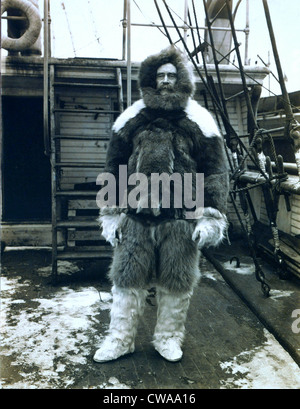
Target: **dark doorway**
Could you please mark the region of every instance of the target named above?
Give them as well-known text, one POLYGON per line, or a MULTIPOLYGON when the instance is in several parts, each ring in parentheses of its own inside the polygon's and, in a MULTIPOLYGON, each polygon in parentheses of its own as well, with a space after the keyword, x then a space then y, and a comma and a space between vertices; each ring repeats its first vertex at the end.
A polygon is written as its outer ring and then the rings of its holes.
POLYGON ((8 222, 45 221, 51 221, 51 174, 49 158, 44 153, 43 130, 43 99, 39 97, 10 97, 6 96, 2 97, 3 139, 3 220, 8 222))

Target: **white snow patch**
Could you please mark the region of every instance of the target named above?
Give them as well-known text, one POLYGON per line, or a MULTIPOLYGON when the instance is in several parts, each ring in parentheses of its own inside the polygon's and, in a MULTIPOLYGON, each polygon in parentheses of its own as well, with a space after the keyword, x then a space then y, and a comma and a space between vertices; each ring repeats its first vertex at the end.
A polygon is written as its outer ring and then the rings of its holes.
POLYGON ((16 292, 16 288, 19 286, 30 285, 27 283, 20 283, 21 279, 21 277, 10 278, 10 279, 4 276, 1 276, 0 279, 0 287, 2 295, 3 296, 7 295, 8 294, 12 295, 13 294, 16 292), (4 291, 4 295, 3 293, 4 291))
POLYGON ((217 281, 217 275, 214 273, 203 273, 202 272, 201 277, 213 280, 213 281, 217 281))
POLYGON ((110 377, 108 381, 98 386, 100 387, 95 387, 95 388, 106 389, 132 389, 127 385, 125 384, 120 382, 117 378, 113 377, 110 377))
POLYGON ((235 272, 238 274, 245 275, 251 275, 254 273, 254 269, 253 265, 246 263, 240 263, 240 265, 239 267, 235 267, 234 264, 235 263, 234 261, 231 265, 230 261, 223 263, 224 268, 235 272))
POLYGON ((108 302, 112 301, 112 294, 109 292, 101 292, 100 290, 99 294, 100 300, 103 304, 101 304, 103 309, 111 308, 109 307, 111 306, 105 303, 110 303, 108 302))
POLYGON ((43 298, 38 298, 31 300, 38 305, 25 309, 20 308, 19 312, 14 311, 14 315, 8 319, 10 307, 13 301, 11 297, 21 285, 16 278, 12 279, 2 277, 5 290, 5 296, 2 300, 1 311, 2 326, 1 331, 1 356, 11 356, 13 366, 22 366, 23 370, 20 374, 24 379, 13 384, 2 380, 2 388, 16 388, 21 389, 67 387, 75 381, 64 373, 66 368, 71 368, 75 371, 79 370, 78 365, 86 364, 89 356, 97 343, 101 342, 102 335, 97 331, 98 319, 94 316, 110 308, 111 294, 106 292, 99 292, 95 287, 81 288, 76 291, 66 287, 61 287, 51 299, 43 298))
POLYGON ((24 300, 12 300, 10 297, 14 295, 18 287, 28 286, 28 283, 20 283, 21 277, 17 277, 9 279, 4 276, 0 276, 1 301, 0 318, 0 331, 1 333, 6 324, 8 309, 12 303, 20 303, 24 300))
POLYGON ((287 297, 291 296, 293 293, 293 291, 276 290, 272 289, 271 288, 270 295, 270 299, 272 299, 276 301, 278 298, 287 297))
POLYGON ((221 368, 228 374, 233 376, 222 382, 222 388, 231 389, 300 389, 300 369, 287 352, 281 346, 271 334, 264 328, 265 337, 268 339, 261 346, 249 351, 244 351, 230 361, 220 363, 221 368))
POLYGON ((205 278, 214 281, 225 282, 221 274, 213 272, 202 272, 201 274, 201 278, 205 278))

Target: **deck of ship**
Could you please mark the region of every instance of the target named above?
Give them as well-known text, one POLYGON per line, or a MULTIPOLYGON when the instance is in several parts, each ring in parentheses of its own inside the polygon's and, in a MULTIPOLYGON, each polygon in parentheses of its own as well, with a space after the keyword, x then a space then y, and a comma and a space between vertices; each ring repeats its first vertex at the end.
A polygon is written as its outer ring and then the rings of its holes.
POLYGON ((108 264, 104 261, 74 262, 61 261, 59 267, 59 284, 54 286, 50 278, 51 270, 51 253, 48 249, 33 250, 6 249, 2 257, 2 315, 3 321, 1 355, 2 389, 156 389, 250 389, 300 389, 300 359, 298 326, 293 311, 300 307, 300 288, 298 279, 280 280, 272 267, 261 260, 267 280, 271 287, 270 298, 265 298, 254 276, 252 261, 247 254, 247 250, 237 242, 219 249, 213 254, 222 267, 222 274, 206 258, 201 261, 202 278, 193 296, 188 316, 183 359, 178 363, 167 362, 155 351, 151 343, 156 314, 156 301, 152 297, 146 305, 145 314, 138 331, 135 353, 109 363, 99 364, 93 362, 92 357, 107 328, 109 320, 110 286, 105 277, 108 264), (239 269, 229 262, 232 255, 239 256, 241 262, 239 269))

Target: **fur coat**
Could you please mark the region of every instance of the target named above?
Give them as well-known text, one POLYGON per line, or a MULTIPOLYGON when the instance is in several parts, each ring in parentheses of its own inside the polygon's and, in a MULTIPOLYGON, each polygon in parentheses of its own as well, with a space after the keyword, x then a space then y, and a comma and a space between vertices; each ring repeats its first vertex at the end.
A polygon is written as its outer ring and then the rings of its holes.
MULTIPOLYGON (((193 193, 194 195, 196 173, 204 173, 204 207, 215 209, 225 215, 229 188, 227 162, 224 147, 224 141, 210 113, 196 102, 193 98, 195 87, 192 71, 182 54, 173 47, 169 47, 158 54, 147 58, 141 65, 139 75, 139 85, 141 93, 141 99, 137 101, 120 115, 114 124, 112 137, 108 149, 105 171, 115 175, 118 193, 119 165, 127 165, 128 176, 138 172, 143 173, 149 178, 152 173, 165 173, 170 174, 178 173, 183 176, 188 173, 193 175, 193 193), (172 63, 177 68, 177 80, 173 92, 163 96, 156 88, 156 73, 160 65, 172 63)), ((174 218, 185 218, 185 209, 176 209, 171 204, 170 208, 160 210, 159 217, 174 218)), ((125 210, 134 213, 138 210, 129 207, 125 210)), ((115 212, 120 211, 116 207, 115 212)), ((152 216, 158 215, 152 212, 152 216)))

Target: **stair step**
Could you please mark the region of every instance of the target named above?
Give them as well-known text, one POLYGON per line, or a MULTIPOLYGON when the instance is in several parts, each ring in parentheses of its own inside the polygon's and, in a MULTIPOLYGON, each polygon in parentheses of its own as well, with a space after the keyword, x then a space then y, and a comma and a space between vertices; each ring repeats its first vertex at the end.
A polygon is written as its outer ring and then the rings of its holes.
POLYGON ((57 196, 62 196, 75 198, 78 197, 95 197, 97 193, 97 191, 58 191, 54 194, 57 196))
POLYGON ((116 84, 108 84, 90 83, 72 82, 64 82, 56 81, 52 84, 55 86, 66 86, 85 87, 90 87, 90 88, 94 87, 103 88, 107 88, 118 89, 120 86, 116 84))
POLYGON ((98 220, 80 220, 82 221, 77 220, 73 220, 73 221, 68 220, 66 221, 58 221, 56 225, 59 228, 99 228, 99 232, 100 230, 99 225, 97 221, 98 220))
POLYGON ((52 112, 69 113, 84 113, 84 114, 88 113, 107 114, 120 114, 120 111, 118 110, 110 110, 84 109, 68 109, 60 108, 56 108, 52 110, 54 111, 52 112))
POLYGON ((53 139, 68 140, 75 140, 90 141, 94 141, 94 140, 98 141, 107 142, 109 141, 109 137, 104 137, 92 135, 90 136, 69 135, 55 135, 54 134, 53 139))
POLYGON ((111 258, 113 253, 112 249, 108 248, 107 250, 95 251, 79 251, 81 252, 70 251, 62 252, 57 254, 57 258, 58 260, 79 259, 100 259, 111 258))
POLYGON ((60 167, 64 167, 81 168, 101 168, 101 164, 97 163, 89 162, 58 162, 53 166, 60 167))

